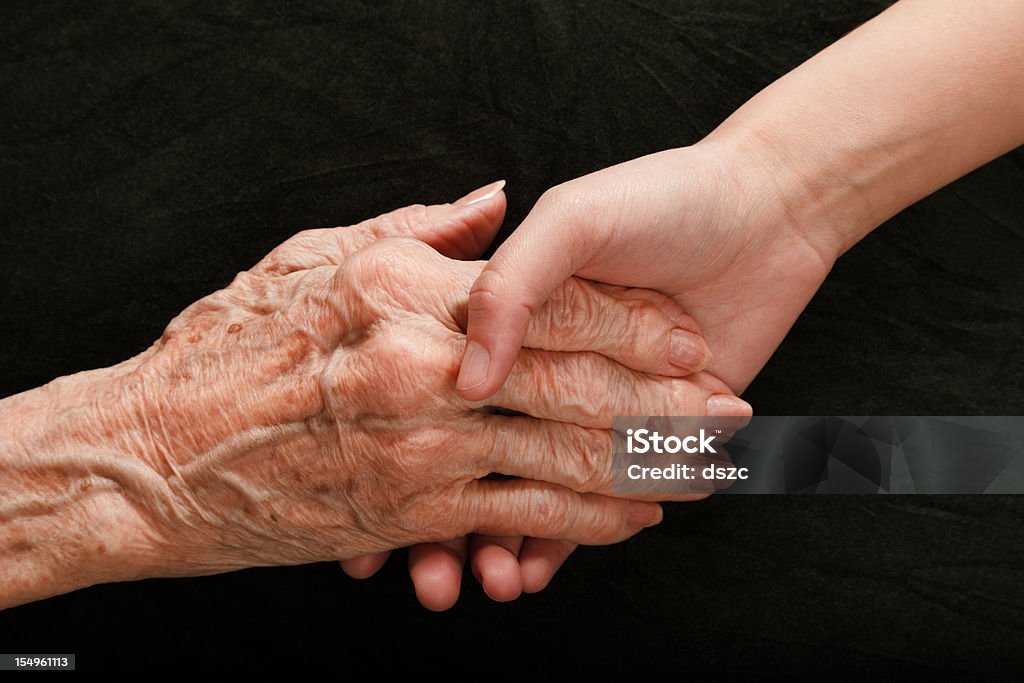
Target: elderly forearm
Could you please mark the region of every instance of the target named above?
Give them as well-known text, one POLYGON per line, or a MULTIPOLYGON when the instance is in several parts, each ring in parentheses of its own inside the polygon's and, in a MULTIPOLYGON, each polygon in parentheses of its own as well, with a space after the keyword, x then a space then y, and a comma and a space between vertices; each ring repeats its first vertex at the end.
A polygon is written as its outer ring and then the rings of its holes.
POLYGON ((838 255, 895 213, 969 171, 1024 142, 1024 54, 1019 37, 1024 33, 1024 4, 1018 0, 986 0, 970 3, 953 0, 903 0, 762 91, 713 132, 707 140, 728 140, 761 157, 770 167, 799 224, 818 226, 807 238, 830 257, 838 255))
POLYGON ((158 562, 159 550, 138 507, 138 498, 152 472, 114 443, 130 441, 132 435, 112 433, 115 428, 100 412, 116 400, 123 373, 115 367, 62 378, 46 386, 0 401, 0 546, 0 609, 101 582, 143 577, 158 562))

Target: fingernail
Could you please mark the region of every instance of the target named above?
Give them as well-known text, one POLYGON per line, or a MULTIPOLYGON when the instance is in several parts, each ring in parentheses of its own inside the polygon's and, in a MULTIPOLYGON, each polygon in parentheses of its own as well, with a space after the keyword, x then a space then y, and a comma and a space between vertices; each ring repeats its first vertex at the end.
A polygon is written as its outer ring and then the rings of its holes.
POLYGON ((753 410, 749 403, 735 396, 722 394, 710 396, 706 404, 706 415, 714 417, 737 416, 749 416, 753 414, 753 410))
POLYGON ((488 200, 492 198, 505 187, 506 180, 499 180, 475 190, 454 202, 455 206, 466 206, 488 200))
POLYGON ((489 353, 486 348, 474 341, 470 341, 467 345, 457 382, 457 388, 461 390, 471 389, 483 383, 486 379, 490 361, 489 353))
POLYGON ((670 333, 669 360, 673 365, 696 372, 701 370, 707 366, 711 359, 711 353, 705 341, 699 335, 681 328, 676 328, 670 333))
POLYGON ((663 515, 661 506, 656 504, 637 502, 631 502, 627 514, 627 520, 630 525, 635 528, 645 528, 657 525, 662 521, 663 515))

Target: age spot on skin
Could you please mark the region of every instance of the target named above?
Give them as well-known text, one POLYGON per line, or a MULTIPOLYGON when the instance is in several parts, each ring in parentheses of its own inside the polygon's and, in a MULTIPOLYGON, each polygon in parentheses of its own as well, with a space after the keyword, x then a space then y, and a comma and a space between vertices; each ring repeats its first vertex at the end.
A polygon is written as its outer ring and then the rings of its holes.
POLYGON ((11 552, 16 553, 26 553, 31 551, 34 549, 34 545, 30 541, 18 539, 10 547, 11 552))

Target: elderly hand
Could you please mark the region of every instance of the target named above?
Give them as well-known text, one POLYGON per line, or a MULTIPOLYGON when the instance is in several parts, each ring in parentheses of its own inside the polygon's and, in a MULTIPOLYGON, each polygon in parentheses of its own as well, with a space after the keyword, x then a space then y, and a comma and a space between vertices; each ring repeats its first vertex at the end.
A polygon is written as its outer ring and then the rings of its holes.
POLYGON ((13 439, 0 452, 0 476, 7 496, 0 511, 10 585, 0 603, 8 605, 102 581, 164 575, 203 574, 250 566, 344 559, 418 543, 458 538, 470 533, 534 536, 583 543, 618 542, 661 519, 658 505, 599 496, 610 486, 610 419, 615 414, 703 414, 727 388, 707 375, 684 380, 664 376, 689 372, 672 363, 669 340, 675 329, 692 335, 692 322, 673 304, 657 295, 569 280, 532 316, 523 350, 505 387, 487 402, 465 402, 453 389, 464 344, 467 293, 483 264, 448 260, 415 236, 457 257, 476 251, 504 208, 492 192, 491 201, 404 209, 352 228, 304 231, 284 244, 226 288, 188 307, 151 350, 116 368, 68 377, 0 403, 0 416, 13 439), (508 480, 487 479, 493 472, 520 478, 508 480), (56 504, 47 492, 66 491, 56 504))

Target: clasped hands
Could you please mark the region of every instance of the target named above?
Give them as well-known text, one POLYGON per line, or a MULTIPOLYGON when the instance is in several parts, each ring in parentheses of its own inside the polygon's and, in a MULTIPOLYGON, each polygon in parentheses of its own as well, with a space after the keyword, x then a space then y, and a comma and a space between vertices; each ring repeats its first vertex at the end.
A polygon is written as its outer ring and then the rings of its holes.
POLYGON ((455 387, 465 347, 468 295, 484 264, 473 260, 492 239, 504 215, 505 197, 496 183, 449 205, 408 207, 352 227, 301 231, 230 285, 185 309, 150 350, 125 365, 118 379, 118 410, 104 410, 96 429, 131 436, 123 446, 144 465, 121 475, 123 488, 134 501, 145 501, 139 536, 150 546, 151 569, 139 575, 202 574, 248 567, 340 559, 347 573, 361 578, 375 573, 393 549, 410 546, 410 573, 422 603, 433 609, 446 609, 457 600, 465 558, 492 598, 506 600, 543 588, 576 544, 617 543, 662 520, 658 503, 610 497, 613 415, 736 414, 749 410, 723 382, 700 370, 711 358, 693 319, 669 298, 654 292, 570 278, 530 315, 524 344, 505 384, 487 400, 466 401, 455 387))
POLYGON ((902 1, 757 95, 697 144, 640 157, 552 187, 487 263, 474 261, 494 237, 506 207, 500 183, 481 188, 451 205, 409 207, 352 227, 306 231, 293 237, 224 289, 187 308, 148 351, 115 366, 71 375, 0 401, 0 568, 4 577, 0 609, 102 582, 338 559, 352 577, 375 574, 394 548, 409 547, 410 573, 422 604, 443 610, 456 602, 466 558, 491 598, 504 601, 544 587, 577 543, 613 543, 661 520, 658 503, 611 496, 612 415, 750 415, 750 406, 737 398, 774 352, 841 254, 902 208, 1021 142, 1019 25, 1024 13, 995 2, 964 23, 954 7, 902 1))

